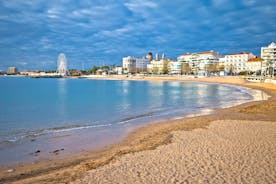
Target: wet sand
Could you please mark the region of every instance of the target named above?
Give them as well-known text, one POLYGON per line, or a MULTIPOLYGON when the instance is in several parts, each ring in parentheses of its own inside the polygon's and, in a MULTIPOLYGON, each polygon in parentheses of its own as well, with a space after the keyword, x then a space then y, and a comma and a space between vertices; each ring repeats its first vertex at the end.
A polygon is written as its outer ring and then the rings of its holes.
POLYGON ((236 78, 217 78, 185 79, 177 77, 159 78, 153 78, 137 77, 130 80, 189 80, 224 83, 240 85, 264 90, 272 96, 268 101, 252 102, 231 108, 218 110, 211 115, 173 120, 169 122, 162 122, 146 126, 132 132, 124 141, 96 152, 85 153, 77 157, 14 166, 15 170, 8 172, 6 167, 0 170, 0 182, 7 183, 11 182, 20 183, 64 183, 68 182, 101 183, 109 182, 130 183, 151 183, 155 181, 159 183, 186 182, 222 182, 275 183, 275 143, 276 101, 275 96, 276 85, 259 83, 246 83, 244 80, 236 78), (260 173, 261 175, 253 174, 260 173))

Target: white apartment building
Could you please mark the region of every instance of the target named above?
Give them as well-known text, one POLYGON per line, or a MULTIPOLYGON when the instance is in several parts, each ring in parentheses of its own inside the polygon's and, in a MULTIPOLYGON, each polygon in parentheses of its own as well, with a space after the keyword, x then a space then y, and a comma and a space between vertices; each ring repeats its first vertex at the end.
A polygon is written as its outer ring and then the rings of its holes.
POLYGON ((247 71, 256 72, 261 71, 261 67, 262 63, 261 62, 261 58, 257 57, 253 58, 252 58, 248 60, 247 65, 247 71))
POLYGON ((169 74, 181 74, 182 72, 182 68, 183 62, 177 61, 172 61, 174 62, 169 62, 167 68, 168 66, 168 70, 169 74))
POLYGON ((239 52, 241 53, 237 53, 229 54, 225 55, 224 59, 224 63, 225 71, 228 73, 237 74, 243 71, 247 71, 248 70, 247 66, 248 60, 255 58, 256 56, 252 55, 254 54, 250 52, 239 52))
POLYGON ((207 73, 207 68, 212 64, 218 65, 219 58, 223 57, 219 54, 219 53, 212 50, 211 51, 194 53, 187 53, 178 57, 177 60, 186 63, 188 63, 191 68, 192 72, 195 74, 201 73, 204 75, 208 74, 207 73))
POLYGON ((150 61, 150 60, 146 58, 142 58, 131 56, 127 56, 122 59, 123 71, 123 73, 133 73, 146 72, 147 70, 147 65, 150 61))
POLYGON ((274 74, 274 71, 276 67, 276 45, 273 41, 271 44, 266 47, 261 47, 261 57, 263 61, 262 62, 262 73, 267 74, 274 74))
POLYGON ((122 61, 123 69, 123 73, 130 73, 134 72, 136 68, 135 69, 136 64, 136 60, 135 57, 129 56, 125 57, 123 57, 122 61))
POLYGON ((123 67, 121 66, 117 66, 114 68, 114 72, 118 75, 122 75, 123 73, 123 67))
POLYGON ((183 62, 189 64, 190 68, 191 66, 191 71, 196 74, 198 73, 199 67, 199 59, 198 59, 199 57, 197 53, 187 53, 185 54, 184 54, 178 57, 177 60, 181 62, 183 62))

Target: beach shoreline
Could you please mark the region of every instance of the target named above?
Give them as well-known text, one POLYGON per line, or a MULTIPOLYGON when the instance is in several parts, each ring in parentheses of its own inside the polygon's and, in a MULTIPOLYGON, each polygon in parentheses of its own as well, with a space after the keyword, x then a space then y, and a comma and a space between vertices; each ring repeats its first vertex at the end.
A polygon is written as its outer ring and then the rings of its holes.
POLYGON ((212 82, 224 84, 230 84, 252 88, 265 91, 267 93, 272 97, 267 101, 256 101, 243 104, 234 107, 222 109, 218 109, 214 114, 203 116, 188 118, 186 118, 156 123, 144 126, 132 132, 123 141, 98 151, 81 155, 76 157, 57 160, 32 164, 20 165, 13 167, 15 170, 11 172, 7 172, 7 168, 1 169, 0 172, 0 182, 18 182, 35 183, 39 181, 57 183, 63 181, 73 181, 81 177, 84 172, 97 168, 119 158, 123 155, 136 152, 155 149, 159 146, 168 144, 172 142, 172 136, 171 132, 176 131, 183 131, 192 130, 200 128, 205 128, 209 126, 210 122, 217 120, 231 119, 240 120, 251 120, 274 121, 276 120, 273 110, 275 110, 275 95, 276 85, 260 83, 250 83, 238 78, 225 77, 221 78, 217 77, 205 78, 198 78, 194 79, 177 77, 139 77, 110 77, 107 79, 130 80, 166 80, 185 81, 212 82))

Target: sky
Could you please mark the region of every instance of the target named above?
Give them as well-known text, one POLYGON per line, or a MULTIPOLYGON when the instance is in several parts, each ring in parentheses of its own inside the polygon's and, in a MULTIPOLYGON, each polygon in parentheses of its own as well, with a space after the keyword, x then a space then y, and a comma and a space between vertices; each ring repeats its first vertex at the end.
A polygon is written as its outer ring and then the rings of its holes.
POLYGON ((130 55, 135 56, 144 56, 149 52, 162 54, 164 51, 167 57, 176 59, 179 55, 189 52, 193 52, 214 50, 224 54, 243 51, 250 51, 256 55, 260 55, 260 47, 265 46, 276 40, 276 0, 270 0, 156 0, 83 0, 79 1, 73 0, 0 0, 0 69, 5 70, 9 66, 16 66, 21 71, 28 69, 33 70, 42 70, 55 69, 59 53, 65 53, 70 69, 87 69, 95 65, 121 64, 122 57, 130 55))

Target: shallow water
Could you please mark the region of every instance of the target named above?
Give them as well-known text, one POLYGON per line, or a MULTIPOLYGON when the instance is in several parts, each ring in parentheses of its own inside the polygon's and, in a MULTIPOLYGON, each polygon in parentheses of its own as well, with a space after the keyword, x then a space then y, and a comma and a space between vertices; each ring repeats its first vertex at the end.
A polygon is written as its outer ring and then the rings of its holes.
POLYGON ((52 154, 53 150, 59 149, 63 149, 59 155, 65 156, 75 152, 94 149, 98 149, 106 145, 112 144, 126 136, 133 128, 147 123, 165 119, 171 119, 209 113, 216 108, 228 107, 254 100, 261 100, 266 97, 259 91, 234 86, 209 83, 191 82, 159 81, 132 81, 110 80, 70 79, 36 79, 17 77, 0 77, 0 103, 0 165, 9 163, 29 161, 34 161, 40 159, 46 159, 52 154), (39 154, 34 153, 39 150, 39 154))

